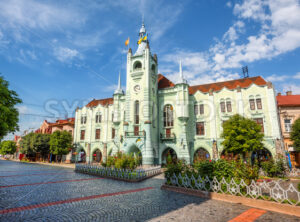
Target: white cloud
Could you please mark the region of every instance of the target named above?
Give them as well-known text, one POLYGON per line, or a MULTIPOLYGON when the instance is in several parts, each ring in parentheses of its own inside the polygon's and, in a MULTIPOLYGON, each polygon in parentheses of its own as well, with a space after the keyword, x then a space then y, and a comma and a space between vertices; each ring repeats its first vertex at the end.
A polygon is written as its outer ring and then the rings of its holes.
POLYGON ((285 80, 291 77, 287 76, 288 75, 278 75, 274 74, 265 78, 267 79, 265 80, 272 82, 280 82, 285 80))
POLYGON ((292 91, 293 94, 300 94, 300 85, 292 84, 284 84, 282 88, 283 90, 283 92, 290 91, 292 91))
POLYGON ((0 17, 1 21, 5 21, 6 26, 11 26, 13 27, 20 26, 25 29, 40 28, 45 30, 51 28, 57 29, 57 28, 65 26, 65 25, 72 26, 84 23, 85 19, 80 13, 80 12, 73 7, 68 6, 62 7, 58 4, 52 4, 39 1, 31 0, 21 1, 23 0, 11 0, 4 3, 0 4, 0 17))
POLYGON ((66 47, 59 47, 54 49, 54 54, 59 61, 64 62, 69 62, 75 58, 80 58, 82 57, 79 52, 75 49, 71 49, 66 47))
POLYGON ((300 72, 296 73, 293 77, 293 78, 298 79, 300 79, 300 72))
POLYGON ((227 7, 230 8, 232 7, 232 2, 230 1, 229 0, 226 4, 227 7))

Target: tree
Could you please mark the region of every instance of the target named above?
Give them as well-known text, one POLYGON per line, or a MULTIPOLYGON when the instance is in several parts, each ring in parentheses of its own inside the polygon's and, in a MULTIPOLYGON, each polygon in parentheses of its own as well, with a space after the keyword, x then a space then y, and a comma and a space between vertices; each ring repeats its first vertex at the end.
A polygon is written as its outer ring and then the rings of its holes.
POLYGON ((16 152, 17 146, 16 148, 16 143, 13 141, 2 141, 0 147, 1 147, 0 152, 3 155, 10 154, 14 154, 16 152))
POLYGON ((9 133, 15 132, 15 131, 19 130, 18 122, 19 120, 19 113, 15 106, 16 105, 22 102, 18 97, 17 93, 14 91, 9 89, 9 83, 0 76, 0 140, 9 133))
POLYGON ((300 152, 300 118, 298 118, 293 124, 292 126, 291 137, 290 137, 293 142, 293 147, 294 147, 296 151, 300 152))
POLYGON ((244 158, 246 154, 252 151, 257 151, 263 149, 263 145, 262 143, 264 135, 261 131, 261 126, 252 120, 241 116, 237 114, 232 116, 229 120, 223 123, 223 132, 221 136, 224 140, 222 144, 225 150, 232 153, 237 154, 242 153, 244 158))
POLYGON ((55 155, 67 155, 72 147, 72 134, 66 131, 56 131, 50 135, 50 152, 55 155))
POLYGON ((35 154, 37 151, 35 146, 34 145, 34 139, 35 135, 34 133, 30 133, 22 137, 21 141, 20 142, 20 152, 29 156, 35 155, 35 154))
POLYGON ((22 137, 20 144, 20 149, 21 153, 23 153, 29 156, 33 156, 37 154, 35 153, 40 153, 44 158, 48 153, 49 155, 50 145, 50 135, 48 134, 34 133, 30 133, 22 137))
POLYGON ((33 146, 35 151, 38 152, 44 157, 49 154, 50 148, 50 136, 49 134, 35 133, 33 137, 33 146))

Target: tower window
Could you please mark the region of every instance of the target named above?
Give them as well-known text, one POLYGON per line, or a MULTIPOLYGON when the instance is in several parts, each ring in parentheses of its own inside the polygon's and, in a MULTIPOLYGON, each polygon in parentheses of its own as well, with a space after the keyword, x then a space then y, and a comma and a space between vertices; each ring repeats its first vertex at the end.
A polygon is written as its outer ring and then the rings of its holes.
POLYGON ((139 101, 135 101, 134 108, 134 122, 135 124, 139 124, 139 101))
POLYGON ((174 123, 173 122, 173 106, 170 105, 166 105, 164 108, 164 114, 163 112, 164 122, 164 127, 173 127, 174 123))
POLYGON ((151 66, 151 70, 154 72, 155 72, 155 68, 156 68, 154 64, 151 66))
POLYGON ((142 63, 138 61, 137 60, 134 64, 133 69, 136 70, 137 69, 141 69, 142 67, 142 63))

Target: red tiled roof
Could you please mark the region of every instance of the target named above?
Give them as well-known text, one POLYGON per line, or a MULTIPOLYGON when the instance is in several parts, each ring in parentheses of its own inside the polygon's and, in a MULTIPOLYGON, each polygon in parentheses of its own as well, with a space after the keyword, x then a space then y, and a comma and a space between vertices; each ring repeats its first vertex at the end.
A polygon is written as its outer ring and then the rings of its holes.
POLYGON ((169 87, 173 87, 176 85, 164 76, 162 74, 158 74, 158 89, 169 88, 169 87))
POLYGON ((56 126, 69 124, 74 125, 75 119, 76 118, 66 118, 68 119, 60 120, 56 120, 56 122, 54 123, 50 123, 51 126, 56 126))
POLYGON ((300 95, 279 95, 277 96, 276 97, 278 106, 300 106, 300 95))
POLYGON ((261 86, 266 85, 267 83, 261 76, 257 76, 257 77, 246 78, 234 80, 227 81, 223 82, 219 82, 201 85, 190 86, 189 89, 189 93, 192 94, 196 93, 198 90, 204 93, 208 93, 211 88, 214 91, 219 91, 223 88, 225 87, 231 90, 232 90, 238 87, 239 86, 242 88, 246 88, 250 86, 251 84, 255 84, 261 86))
POLYGON ((105 99, 95 100, 95 99, 90 102, 85 106, 87 107, 94 107, 100 104, 103 106, 113 104, 113 98, 107 98, 105 99))

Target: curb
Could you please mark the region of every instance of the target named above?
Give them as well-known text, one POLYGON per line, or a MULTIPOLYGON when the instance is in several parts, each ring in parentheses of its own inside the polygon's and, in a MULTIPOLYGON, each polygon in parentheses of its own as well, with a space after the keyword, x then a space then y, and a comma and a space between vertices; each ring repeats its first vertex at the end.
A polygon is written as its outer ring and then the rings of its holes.
POLYGON ((172 186, 166 185, 162 185, 161 188, 162 190, 166 190, 180 193, 188 195, 197 196, 203 198, 228 202, 233 203, 241 204, 252 207, 280 213, 300 217, 300 207, 286 204, 282 204, 270 201, 261 200, 248 198, 244 197, 218 193, 198 190, 187 188, 172 186))
POLYGON ((145 180, 161 174, 162 172, 146 177, 145 177, 141 179, 125 179, 116 177, 106 176, 90 173, 86 173, 78 171, 75 170, 76 174, 77 173, 85 174, 95 176, 100 176, 107 179, 111 179, 121 181, 133 183, 136 183, 141 182, 145 180))
MULTIPOLYGON (((24 161, 14 160, 10 159, 12 160, 7 160, 5 161, 10 161, 15 162, 29 164, 36 164, 48 166, 61 167, 66 168, 75 169, 75 164, 70 164, 69 166, 67 165, 61 165, 53 163, 54 164, 50 163, 34 162, 26 162, 24 161)), ((5 159, 0 159, 3 160, 5 159)))

